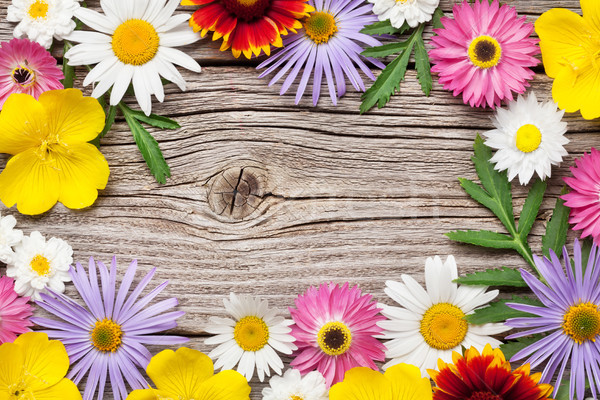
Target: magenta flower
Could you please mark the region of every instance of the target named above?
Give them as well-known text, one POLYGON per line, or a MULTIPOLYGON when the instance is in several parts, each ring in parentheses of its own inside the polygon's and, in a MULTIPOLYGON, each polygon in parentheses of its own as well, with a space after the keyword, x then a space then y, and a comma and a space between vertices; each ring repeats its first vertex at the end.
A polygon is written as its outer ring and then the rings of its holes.
POLYGON ((441 19, 444 29, 433 29, 437 36, 432 37, 433 49, 428 52, 434 65, 431 72, 438 72, 440 82, 446 90, 452 91, 455 97, 462 93, 464 103, 474 107, 499 106, 502 100, 513 100, 513 92, 522 94, 535 74, 530 68, 538 65, 539 60, 533 57, 539 53, 538 40, 529 37, 535 25, 525 22, 526 17, 518 17, 515 8, 504 5, 500 7, 498 0, 489 5, 488 0, 476 0, 472 5, 466 0, 461 4, 456 4, 453 9, 454 19, 445 17, 441 19))
POLYGON ((21 297, 14 291, 14 280, 5 276, 0 278, 0 344, 14 341, 18 335, 30 331, 29 327, 34 324, 28 319, 32 314, 32 307, 28 302, 30 297, 21 297))
POLYGON ((44 91, 63 89, 63 84, 59 81, 65 77, 57 64, 56 59, 41 45, 26 39, 13 39, 9 42, 1 42, 0 47, 0 110, 11 93, 23 93, 31 95, 37 99, 44 91))
POLYGON ((565 205, 571 208, 570 219, 570 223, 575 225, 573 230, 583 230, 581 238, 592 236, 596 244, 600 244, 600 152, 592 147, 590 155, 586 153, 580 158, 575 160, 575 167, 570 167, 573 177, 563 178, 572 191, 561 197, 566 200, 565 205))
POLYGON ((321 285, 318 289, 314 287, 309 288, 304 295, 300 295, 295 301, 296 309, 290 308, 291 316, 295 323, 292 327, 292 334, 296 339, 295 343, 298 347, 291 365, 303 375, 314 370, 321 372, 325 378, 328 386, 343 380, 345 372, 352 368, 362 366, 378 370, 374 361, 383 361, 385 357, 385 346, 374 337, 382 334, 382 330, 376 323, 387 318, 379 314, 381 310, 372 299, 372 295, 364 295, 357 286, 350 288, 348 282, 341 286, 330 283, 321 285))

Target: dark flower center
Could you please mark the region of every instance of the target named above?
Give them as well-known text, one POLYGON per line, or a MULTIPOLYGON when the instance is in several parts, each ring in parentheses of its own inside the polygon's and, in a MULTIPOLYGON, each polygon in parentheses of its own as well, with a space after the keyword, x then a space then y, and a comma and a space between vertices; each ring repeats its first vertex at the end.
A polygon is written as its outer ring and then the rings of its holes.
POLYGON ((12 71, 12 78, 14 82, 25 88, 30 86, 35 83, 35 73, 31 70, 25 67, 20 66, 16 68, 12 71))
POLYGON ((336 356, 345 353, 350 347, 352 340, 351 332, 345 324, 335 321, 337 322, 329 322, 322 327, 318 333, 317 337, 317 341, 322 351, 331 356, 336 356))
POLYGON ((503 399, 499 396, 493 393, 489 392, 485 391, 487 392, 474 392, 468 400, 501 400, 503 399))
POLYGON ((223 0, 223 3, 228 11, 236 16, 241 19, 248 21, 263 16, 267 7, 271 4, 271 0, 223 0))
POLYGON ((496 52, 496 47, 492 42, 488 41, 479 41, 475 46, 474 51, 477 58, 479 60, 482 62, 488 62, 494 59, 496 52))

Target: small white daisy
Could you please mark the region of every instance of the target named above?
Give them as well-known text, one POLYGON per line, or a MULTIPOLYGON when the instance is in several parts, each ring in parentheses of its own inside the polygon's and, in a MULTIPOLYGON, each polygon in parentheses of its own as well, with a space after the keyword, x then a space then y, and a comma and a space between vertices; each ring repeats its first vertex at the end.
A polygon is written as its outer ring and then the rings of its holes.
POLYGON ((138 103, 146 115, 150 115, 152 104, 151 96, 153 93, 161 103, 164 99, 164 89, 160 76, 174 83, 182 90, 186 90, 186 82, 173 64, 183 67, 195 72, 200 72, 200 66, 193 58, 174 47, 190 44, 200 39, 200 35, 196 34, 188 24, 189 14, 172 15, 179 4, 179 0, 148 0, 100 0, 104 14, 81 7, 74 15, 97 32, 83 31, 74 31, 67 39, 80 43, 69 50, 66 54, 70 66, 97 64, 88 74, 83 82, 84 86, 97 82, 91 97, 100 97, 112 87, 110 98, 110 105, 118 105, 131 83, 138 103))
POLYGON ((15 218, 11 215, 3 217, 0 216, 0 262, 7 264, 11 263, 14 255, 13 247, 17 246, 21 241, 23 237, 22 231, 14 229, 17 222, 15 218))
POLYGON ((11 22, 19 22, 15 28, 13 34, 17 38, 27 38, 40 44, 48 49, 51 45, 54 38, 61 40, 75 29, 76 24, 73 20, 74 12, 80 7, 78 1, 74 0, 12 0, 12 4, 8 7, 7 14, 7 20, 11 22))
POLYGON ((270 368, 280 375, 282 373, 283 363, 276 350, 289 356, 297 348, 293 343, 296 339, 290 334, 292 321, 277 315, 277 310, 269 309, 267 301, 245 295, 236 295, 231 292, 229 300, 224 299, 225 310, 234 318, 225 318, 211 317, 206 332, 217 335, 206 340, 206 344, 219 345, 208 354, 215 361, 215 369, 221 368, 222 370, 233 369, 237 364, 237 371, 246 377, 248 381, 253 377, 255 366, 261 383, 265 375, 270 377, 270 368))
POLYGON ((390 319, 377 324, 385 330, 382 338, 391 340, 386 343, 386 358, 392 359, 384 365, 384 369, 400 363, 412 364, 420 368, 423 374, 427 375, 427 369, 435 369, 440 358, 446 362, 452 362, 452 351, 462 352, 461 345, 467 348, 474 347, 481 351, 488 343, 495 348, 499 346, 501 342, 489 336, 501 333, 511 329, 503 324, 495 324, 473 325, 466 322, 463 317, 474 312, 475 309, 485 305, 498 295, 498 290, 486 292, 487 286, 459 286, 452 281, 458 278, 456 262, 453 256, 449 256, 445 263, 438 256, 427 259, 425 267, 426 290, 410 276, 402 275, 403 283, 387 280, 385 293, 403 307, 390 306, 383 304, 378 305, 384 310, 380 313, 390 319))
POLYGON ((567 130, 567 123, 562 121, 565 110, 558 111, 556 104, 551 102, 538 103, 534 92, 527 97, 519 96, 516 101, 511 101, 508 105, 508 109, 498 108, 492 120, 496 129, 483 133, 487 138, 485 145, 497 150, 490 162, 496 163, 495 169, 500 171, 508 170, 508 179, 512 181, 518 174, 521 186, 528 184, 535 172, 543 180, 551 175, 551 166, 562 162, 564 156, 569 155, 564 147, 569 141, 564 135, 567 130))
POLYGON ((392 27, 399 28, 406 22, 411 27, 415 27, 424 22, 430 21, 435 10, 439 4, 439 0, 367 0, 374 4, 373 9, 373 13, 377 15, 380 21, 390 20, 392 27))
POLYGON ((56 292, 62 293, 65 289, 64 282, 71 281, 69 270, 73 260, 72 256, 73 250, 67 242, 57 238, 52 238, 48 241, 37 231, 33 231, 30 236, 23 237, 22 242, 16 247, 12 263, 8 265, 6 275, 15 279, 15 291, 22 296, 28 296, 37 301, 41 299, 40 293, 49 288, 56 292))
POLYGON ((294 369, 288 369, 282 377, 276 376, 270 379, 269 383, 270 387, 266 387, 262 389, 263 400, 328 400, 328 390, 326 385, 326 381, 322 374, 317 371, 308 372, 303 378, 298 370, 294 369))

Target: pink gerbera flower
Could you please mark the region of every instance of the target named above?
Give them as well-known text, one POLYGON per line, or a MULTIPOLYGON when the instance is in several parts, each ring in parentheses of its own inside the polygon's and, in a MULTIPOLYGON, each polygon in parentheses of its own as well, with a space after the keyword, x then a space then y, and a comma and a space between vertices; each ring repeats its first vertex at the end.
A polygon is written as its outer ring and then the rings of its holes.
POLYGON ((349 288, 349 283, 342 285, 324 284, 318 288, 310 287, 304 295, 299 295, 295 302, 296 309, 290 308, 291 316, 295 323, 292 327, 292 334, 296 339, 297 350, 294 354, 295 358, 290 364, 303 375, 314 370, 321 372, 325 378, 328 386, 343 380, 345 372, 354 367, 362 366, 377 369, 374 360, 382 362, 385 358, 385 346, 373 336, 382 334, 382 330, 376 323, 387 318, 379 314, 380 310, 370 295, 363 295, 358 287, 349 288))
POLYGON ((586 153, 580 158, 575 160, 575 167, 570 167, 573 177, 563 178, 572 191, 561 197, 566 200, 565 205, 571 208, 570 219, 570 223, 575 225, 574 230, 583 230, 582 238, 592 236, 596 244, 600 244, 600 152, 592 147, 590 155, 586 153))
POLYGON ((32 314, 32 307, 28 303, 29 297, 19 297, 14 288, 14 280, 5 276, 0 278, 0 344, 14 341, 18 335, 29 331, 29 327, 33 325, 29 318, 32 314))
POLYGON ((42 92, 64 88, 60 81, 64 76, 57 64, 56 59, 41 45, 26 39, 13 39, 9 42, 1 42, 0 47, 0 110, 11 93, 25 93, 31 95, 37 99, 42 92))
POLYGON ((524 22, 526 17, 518 17, 515 9, 506 5, 500 6, 497 0, 490 5, 488 0, 476 0, 472 5, 466 0, 461 4, 456 4, 453 9, 454 19, 445 17, 441 19, 444 29, 433 29, 437 36, 432 37, 433 49, 429 52, 432 62, 436 64, 431 70, 439 74, 439 82, 456 97, 462 92, 464 102, 474 107, 499 106, 502 100, 513 100, 513 92, 522 94, 535 74, 530 68, 538 65, 539 61, 534 56, 540 53, 537 39, 529 38, 534 29, 534 24, 524 22))

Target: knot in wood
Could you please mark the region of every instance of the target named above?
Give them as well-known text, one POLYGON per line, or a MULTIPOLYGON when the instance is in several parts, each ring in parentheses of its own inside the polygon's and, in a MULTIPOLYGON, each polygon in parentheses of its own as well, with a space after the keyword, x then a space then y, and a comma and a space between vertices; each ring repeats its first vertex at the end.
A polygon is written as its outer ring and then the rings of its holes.
POLYGON ((209 182, 208 195, 208 203, 212 211, 217 215, 236 220, 242 220, 252 214, 264 199, 264 185, 266 178, 262 170, 252 167, 235 167, 224 170, 217 175, 209 182))

